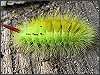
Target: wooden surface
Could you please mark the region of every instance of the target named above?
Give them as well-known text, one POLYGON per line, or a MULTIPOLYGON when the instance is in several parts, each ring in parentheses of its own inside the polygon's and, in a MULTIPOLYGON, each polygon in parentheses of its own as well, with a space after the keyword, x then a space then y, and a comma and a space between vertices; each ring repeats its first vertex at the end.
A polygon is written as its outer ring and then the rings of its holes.
MULTIPOLYGON (((29 53, 25 54, 18 52, 16 51, 18 50, 14 50, 12 42, 9 41, 11 37, 11 31, 3 27, 1 27, 1 50, 2 54, 1 63, 1 73, 4 74, 51 74, 49 73, 54 74, 99 74, 99 47, 97 46, 92 49, 92 50, 87 52, 87 54, 82 54, 70 58, 66 56, 62 57, 55 58, 51 58, 43 62, 44 56, 40 55, 40 56, 36 53, 29 53)), ((20 5, 16 5, 16 4, 12 6, 1 7, 1 19, 2 23, 8 24, 14 26, 22 21, 24 20, 22 19, 33 17, 31 16, 36 16, 37 14, 41 14, 45 12, 53 12, 59 8, 59 7, 61 8, 61 12, 65 12, 69 10, 70 11, 77 13, 81 13, 82 16, 87 18, 88 21, 94 25, 97 29, 98 32, 99 26, 99 11, 98 2, 96 1, 68 1, 52 1, 50 2, 31 2, 20 5)))

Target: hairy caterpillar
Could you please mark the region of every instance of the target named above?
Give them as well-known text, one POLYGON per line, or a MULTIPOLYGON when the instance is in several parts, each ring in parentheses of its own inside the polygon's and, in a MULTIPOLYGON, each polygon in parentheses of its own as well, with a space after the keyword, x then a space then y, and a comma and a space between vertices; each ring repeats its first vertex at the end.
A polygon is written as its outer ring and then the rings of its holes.
MULTIPOLYGON (((21 45, 22 44, 27 44, 29 46, 32 44, 37 45, 39 44, 44 45, 48 44, 49 45, 54 45, 58 46, 64 44, 62 45, 67 45, 68 47, 73 48, 76 50, 79 50, 77 49, 82 48, 86 46, 91 45, 92 42, 93 44, 93 40, 94 38, 96 33, 93 28, 94 27, 92 27, 86 22, 81 19, 79 19, 79 17, 75 15, 72 16, 72 14, 62 14, 64 15, 59 14, 57 15, 50 16, 50 15, 45 16, 41 15, 43 16, 39 16, 36 18, 32 18, 31 21, 25 22, 23 22, 16 28, 20 30, 19 33, 16 33, 14 31, 13 36, 14 36, 13 38, 14 42, 18 43, 19 41, 21 45)), ((18 30, 16 31, 18 32, 18 30)))

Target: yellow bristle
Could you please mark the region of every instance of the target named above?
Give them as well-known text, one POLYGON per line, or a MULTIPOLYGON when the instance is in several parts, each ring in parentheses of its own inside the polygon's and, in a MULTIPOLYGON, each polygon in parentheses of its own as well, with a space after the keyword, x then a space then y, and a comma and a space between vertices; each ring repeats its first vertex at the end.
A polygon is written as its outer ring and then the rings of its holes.
POLYGON ((63 18, 61 22, 62 28, 62 29, 64 32, 68 31, 68 30, 70 26, 70 21, 64 19, 63 18))
POLYGON ((79 22, 75 20, 73 20, 71 25, 70 32, 75 32, 80 26, 80 22, 79 22))
POLYGON ((45 20, 45 22, 44 26, 49 33, 52 29, 52 26, 51 21, 52 20, 49 19, 45 20))
POLYGON ((60 19, 54 19, 52 22, 53 27, 56 32, 60 32, 59 31, 61 27, 60 19))
POLYGON ((79 23, 81 22, 77 22, 75 27, 73 31, 74 32, 79 28, 81 24, 79 23))

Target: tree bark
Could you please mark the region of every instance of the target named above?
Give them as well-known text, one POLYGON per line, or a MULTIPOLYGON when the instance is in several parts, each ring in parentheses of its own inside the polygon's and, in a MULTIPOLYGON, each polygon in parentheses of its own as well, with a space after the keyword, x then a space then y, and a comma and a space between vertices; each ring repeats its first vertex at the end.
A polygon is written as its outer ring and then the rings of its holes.
MULTIPOLYGON (((97 47, 93 50, 84 55, 85 54, 81 54, 77 56, 73 57, 62 56, 65 54, 59 54, 61 55, 56 58, 50 57, 50 55, 47 55, 47 60, 43 61, 45 57, 46 56, 40 55, 39 55, 36 53, 26 53, 26 54, 18 52, 18 51, 14 49, 12 45, 10 39, 11 41, 11 34, 10 30, 7 29, 3 27, 1 27, 1 50, 2 54, 1 63, 1 73, 4 74, 99 74, 99 57, 98 52, 99 54, 99 48, 97 47), (58 59, 59 57, 59 61, 58 59)), ((35 1, 37 2, 27 2, 22 5, 16 5, 3 7, 2 5, 1 10, 1 21, 2 23, 14 26, 22 21, 26 18, 31 18, 29 17, 35 16, 44 12, 52 12, 58 9, 59 8, 61 8, 61 12, 71 11, 76 13, 80 13, 82 16, 86 18, 87 16, 87 20, 94 25, 97 29, 98 32, 99 28, 99 11, 98 2, 96 1, 49 1, 51 2, 47 1, 48 2, 44 1, 40 2, 35 1)))

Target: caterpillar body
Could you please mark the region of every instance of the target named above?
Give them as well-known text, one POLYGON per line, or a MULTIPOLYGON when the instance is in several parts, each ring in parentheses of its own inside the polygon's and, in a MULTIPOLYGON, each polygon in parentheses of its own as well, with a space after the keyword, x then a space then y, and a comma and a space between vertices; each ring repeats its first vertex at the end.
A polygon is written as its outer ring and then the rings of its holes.
POLYGON ((36 18, 32 18, 31 21, 26 22, 22 22, 19 27, 18 25, 17 27, 20 31, 19 33, 13 32, 13 36, 15 37, 11 38, 17 43, 20 42, 20 44, 25 44, 30 45, 32 44, 37 45, 39 44, 44 45, 48 44, 49 45, 60 45, 65 44, 63 45, 67 44, 67 46, 73 47, 74 45, 75 49, 77 49, 81 47, 81 48, 88 45, 92 45, 90 44, 92 43, 96 33, 94 30, 94 28, 92 27, 86 22, 81 19, 79 19, 79 17, 75 15, 73 16, 70 14, 62 14, 64 15, 59 14, 57 15, 49 16, 51 15, 43 16, 39 16, 36 18))
POLYGON ((93 30, 87 23, 80 20, 81 21, 77 20, 77 18, 75 17, 71 18, 70 16, 66 15, 64 15, 65 17, 58 15, 57 16, 51 17, 50 16, 46 17, 40 16, 36 19, 32 18, 32 21, 31 21, 27 23, 26 24, 24 27, 19 27, 20 31, 17 36, 18 39, 19 37, 20 42, 26 43, 30 44, 29 43, 39 44, 37 43, 44 44, 54 44, 59 45, 63 43, 71 44, 72 43, 80 45, 81 44, 86 43, 90 43, 92 39, 94 36, 94 32, 93 30))

